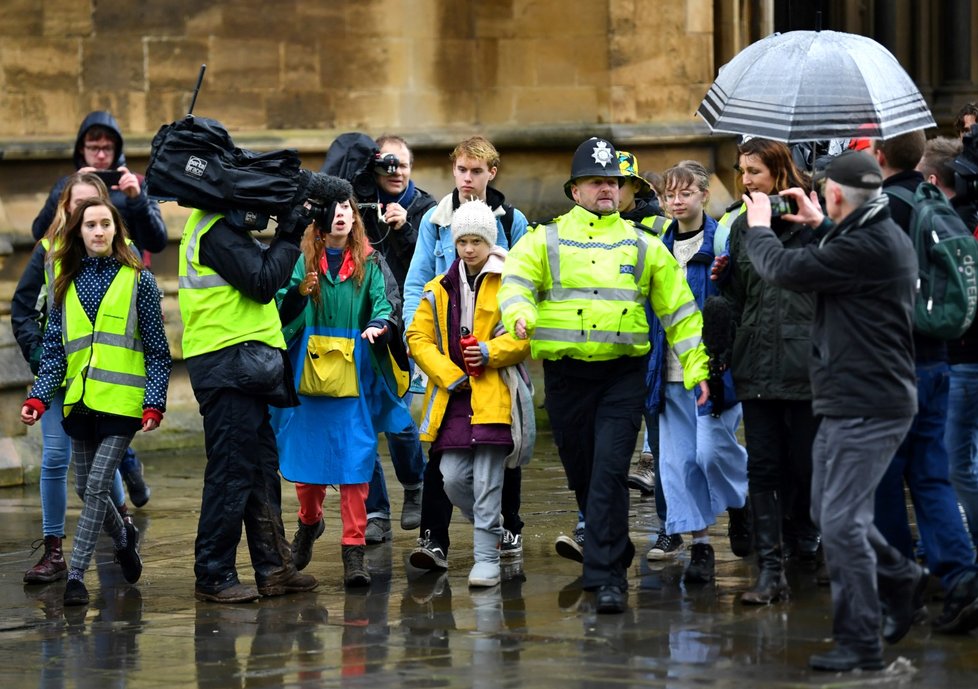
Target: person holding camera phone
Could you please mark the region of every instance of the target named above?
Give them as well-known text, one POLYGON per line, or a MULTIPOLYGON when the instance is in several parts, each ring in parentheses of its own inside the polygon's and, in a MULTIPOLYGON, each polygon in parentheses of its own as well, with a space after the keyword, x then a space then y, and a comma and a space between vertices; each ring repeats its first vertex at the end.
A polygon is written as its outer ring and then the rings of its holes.
MULTIPOLYGON (((79 128, 73 150, 73 162, 77 172, 89 172, 98 175, 109 191, 109 199, 121 216, 131 240, 142 254, 144 265, 149 265, 149 253, 158 253, 166 247, 167 231, 157 203, 150 202, 141 177, 128 169, 124 152, 124 139, 118 123, 112 114, 106 111, 93 111, 85 117, 79 128)), ((145 481, 142 465, 130 446, 119 468, 127 487, 131 501, 137 507, 143 507, 148 502, 151 492, 145 481)), ((64 176, 54 184, 44 205, 32 225, 32 234, 35 240, 40 240, 55 219, 61 193, 71 176, 64 176)))
MULTIPOLYGON (((788 521, 802 555, 814 562, 818 556, 818 534, 810 518, 811 446, 818 426, 811 407, 812 394, 808 368, 811 326, 815 313, 815 294, 788 290, 760 278, 744 248, 744 236, 749 224, 743 213, 734 222, 729 237, 729 256, 719 256, 715 266, 722 296, 729 300, 737 326, 731 364, 736 392, 742 403, 745 441, 748 453, 748 488, 759 571, 755 585, 740 597, 744 604, 766 604, 786 598, 788 591, 784 570, 783 517, 790 515, 788 521)), ((740 172, 745 193, 770 195, 784 189, 796 187, 808 190, 810 185, 794 165, 790 150, 784 143, 754 137, 738 146, 740 172)), ((814 232, 807 226, 775 217, 770 225, 784 247, 796 250, 817 241, 814 232)))

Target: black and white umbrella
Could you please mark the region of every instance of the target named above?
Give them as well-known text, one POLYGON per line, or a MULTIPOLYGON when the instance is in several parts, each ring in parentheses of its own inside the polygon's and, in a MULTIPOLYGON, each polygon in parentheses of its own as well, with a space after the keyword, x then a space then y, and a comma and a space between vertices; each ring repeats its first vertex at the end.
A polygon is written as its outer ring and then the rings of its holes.
POLYGON ((697 110, 714 132, 754 135, 788 143, 858 137, 888 139, 907 132, 937 125, 917 87, 893 55, 876 41, 859 35, 830 31, 792 31, 782 34, 773 34, 745 48, 723 67, 697 110))

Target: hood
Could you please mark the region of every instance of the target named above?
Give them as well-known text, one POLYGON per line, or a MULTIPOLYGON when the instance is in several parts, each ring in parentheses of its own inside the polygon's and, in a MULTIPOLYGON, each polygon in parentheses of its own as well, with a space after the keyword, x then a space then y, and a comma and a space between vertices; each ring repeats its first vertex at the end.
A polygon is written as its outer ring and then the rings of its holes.
POLYGON ((124 140, 118 124, 113 115, 106 111, 95 111, 88 114, 80 125, 75 142, 73 158, 76 170, 86 165, 82 149, 86 132, 94 126, 99 125, 111 130, 116 135, 116 156, 109 168, 113 169, 125 165, 124 146, 124 140))
MULTIPOLYGON (((458 194, 458 190, 454 189, 452 193, 442 198, 431 218, 431 222, 436 225, 442 227, 450 226, 454 212, 461 204, 458 194)), ((493 210, 493 214, 497 219, 505 214, 506 210, 503 206, 506 198, 502 193, 488 185, 486 192, 486 202, 493 210)))

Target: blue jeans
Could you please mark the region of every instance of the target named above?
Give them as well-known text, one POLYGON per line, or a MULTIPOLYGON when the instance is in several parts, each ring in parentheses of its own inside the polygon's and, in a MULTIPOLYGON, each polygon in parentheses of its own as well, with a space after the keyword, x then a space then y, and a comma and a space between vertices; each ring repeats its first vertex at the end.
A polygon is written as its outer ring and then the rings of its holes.
MULTIPOLYGON (((421 447, 417 425, 412 423, 410 427, 398 433, 386 433, 391 460, 398 481, 406 489, 416 489, 422 486, 426 460, 421 447)), ((380 455, 378 454, 375 461, 374 469, 369 486, 369 492, 366 502, 367 518, 390 518, 390 502, 380 455)))
MULTIPOLYGON (((49 408, 40 419, 43 443, 40 482, 40 489, 43 535, 64 537, 67 502, 67 479, 71 455, 69 438, 62 427, 64 392, 62 387, 53 397, 49 408)), ((114 505, 120 506, 125 502, 125 497, 121 475, 116 471, 110 491, 110 496, 114 505)))
POLYGON ((932 574, 941 578, 945 591, 950 588, 958 576, 968 570, 977 569, 971 543, 958 510, 956 496, 949 480, 948 457, 944 444, 945 420, 948 408, 949 384, 949 368, 946 362, 917 364, 918 411, 906 437, 898 449, 876 491, 875 508, 875 524, 887 541, 907 557, 913 557, 913 547, 904 494, 904 481, 909 489, 917 520, 918 529, 928 565, 932 574))
POLYGON ((964 509, 973 545, 978 544, 978 412, 978 363, 953 364, 950 368, 950 379, 949 400, 944 438, 949 460, 950 481, 955 489, 958 500, 964 509))

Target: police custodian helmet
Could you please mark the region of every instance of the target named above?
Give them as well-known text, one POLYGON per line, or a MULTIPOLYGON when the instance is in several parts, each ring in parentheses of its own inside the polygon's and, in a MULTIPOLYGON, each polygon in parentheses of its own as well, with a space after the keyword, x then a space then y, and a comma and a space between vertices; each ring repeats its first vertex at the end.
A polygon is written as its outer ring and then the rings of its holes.
POLYGON ((614 147, 609 141, 595 137, 593 137, 580 144, 574 154, 572 161, 570 178, 564 184, 565 195, 573 201, 571 187, 575 180, 584 177, 610 177, 619 178, 619 184, 621 184, 625 176, 620 170, 617 152, 614 147))

